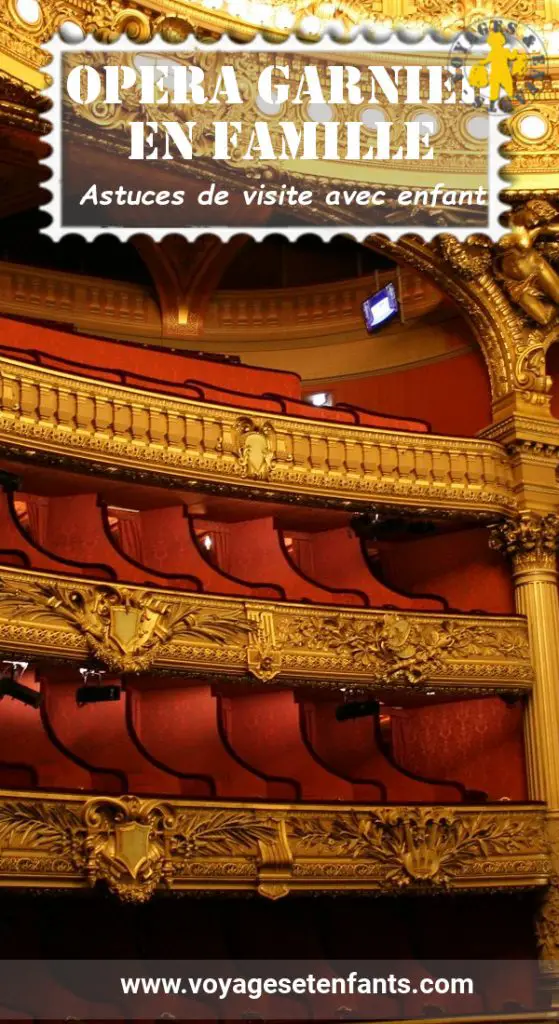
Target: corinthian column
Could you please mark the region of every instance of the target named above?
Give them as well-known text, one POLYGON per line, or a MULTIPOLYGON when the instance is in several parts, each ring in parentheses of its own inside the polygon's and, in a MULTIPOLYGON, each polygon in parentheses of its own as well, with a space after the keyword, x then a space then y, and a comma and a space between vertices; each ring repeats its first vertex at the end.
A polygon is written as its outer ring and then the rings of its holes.
POLYGON ((489 544, 511 558, 517 611, 527 617, 535 676, 534 690, 526 711, 526 748, 530 799, 546 801, 550 809, 559 810, 559 598, 556 554, 559 535, 559 516, 553 513, 542 515, 523 511, 516 519, 507 521, 493 530, 489 544))
POLYGON ((548 808, 548 831, 554 878, 542 902, 537 927, 541 955, 554 982, 554 1004, 557 1004, 559 973, 559 598, 557 564, 557 549, 559 538, 559 516, 554 513, 542 514, 526 511, 492 530, 490 545, 511 559, 517 612, 527 616, 535 678, 534 687, 525 712, 525 741, 529 794, 532 800, 546 801, 548 808))

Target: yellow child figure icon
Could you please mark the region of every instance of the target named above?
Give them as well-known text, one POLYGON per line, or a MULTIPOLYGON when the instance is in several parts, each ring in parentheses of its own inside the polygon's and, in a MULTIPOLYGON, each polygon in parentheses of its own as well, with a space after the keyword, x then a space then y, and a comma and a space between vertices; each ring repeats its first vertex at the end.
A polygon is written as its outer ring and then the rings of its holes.
POLYGON ((527 58, 524 53, 506 48, 506 38, 502 32, 493 31, 488 33, 487 40, 490 48, 490 52, 488 57, 477 62, 471 69, 468 80, 471 86, 476 89, 485 88, 488 84, 490 90, 489 97, 492 108, 500 97, 502 89, 508 97, 512 97, 514 90, 513 76, 520 75, 526 70, 527 58), (512 71, 510 66, 512 62, 512 71))

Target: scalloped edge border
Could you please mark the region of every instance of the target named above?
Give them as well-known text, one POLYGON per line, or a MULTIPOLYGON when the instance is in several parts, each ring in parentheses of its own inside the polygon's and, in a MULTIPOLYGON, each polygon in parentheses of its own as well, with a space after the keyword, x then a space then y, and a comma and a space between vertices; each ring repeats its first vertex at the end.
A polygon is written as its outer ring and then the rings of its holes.
POLYGON ((77 42, 66 42, 57 34, 43 48, 51 59, 47 66, 50 83, 42 93, 51 100, 51 109, 41 117, 52 127, 45 138, 52 152, 40 161, 52 174, 40 184, 51 194, 51 200, 41 205, 41 209, 51 216, 53 222, 40 231, 54 241, 70 235, 79 235, 88 241, 111 235, 124 242, 139 235, 147 235, 157 242, 169 235, 178 234, 190 241, 209 234, 226 242, 240 234, 260 242, 271 234, 279 234, 292 242, 303 236, 314 235, 327 242, 339 236, 350 237, 360 243, 373 236, 395 241, 407 236, 419 237, 429 242, 441 234, 451 234, 461 241, 475 234, 488 237, 494 242, 507 233, 507 228, 500 224, 499 218, 511 208, 501 201, 500 194, 506 187, 500 172, 508 162, 502 151, 506 137, 500 127, 509 115, 496 114, 489 117, 488 153, 488 186, 489 208, 488 226, 478 229, 474 227, 414 228, 408 225, 372 228, 352 225, 334 227, 314 225, 299 227, 218 227, 210 226, 162 228, 78 227, 65 228, 61 223, 62 171, 62 92, 60 85, 61 56, 67 52, 104 52, 110 49, 133 53, 224 52, 238 53, 249 52, 330 52, 338 50, 345 54, 360 53, 371 46, 375 53, 425 55, 426 51, 420 48, 426 39, 430 40, 429 53, 447 53, 452 40, 450 36, 442 41, 441 34, 433 30, 412 41, 404 39, 407 29, 399 29, 380 41, 374 40, 372 29, 364 26, 353 39, 343 42, 333 37, 333 29, 325 31, 320 39, 311 42, 293 34, 283 41, 272 41, 260 31, 248 42, 236 42, 226 35, 204 44, 191 35, 181 44, 168 43, 157 36, 147 43, 139 44, 123 35, 113 43, 101 43, 90 35, 77 42))

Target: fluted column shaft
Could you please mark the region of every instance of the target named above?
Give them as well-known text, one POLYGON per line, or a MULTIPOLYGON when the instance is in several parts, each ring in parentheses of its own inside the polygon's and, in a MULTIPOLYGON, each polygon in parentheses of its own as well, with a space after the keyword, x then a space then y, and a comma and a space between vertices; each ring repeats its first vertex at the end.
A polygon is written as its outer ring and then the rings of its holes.
POLYGON ((513 562, 513 574, 515 585, 516 610, 527 617, 535 676, 535 686, 525 712, 525 739, 529 793, 531 799, 546 801, 550 810, 559 810, 559 598, 557 570, 544 559, 538 564, 526 564, 522 556, 518 556, 513 562))
POLYGON ((493 531, 490 544, 511 559, 517 611, 527 617, 535 679, 533 690, 525 711, 525 743, 529 796, 532 800, 546 801, 548 808, 548 833, 553 874, 553 880, 542 901, 537 922, 537 931, 541 956, 547 972, 554 981, 552 988, 554 1005, 559 1002, 557 982, 559 975, 559 597, 557 563, 557 548, 559 537, 559 517, 554 513, 543 515, 531 512, 522 512, 514 519, 502 524, 493 531))
POLYGON ((507 555, 511 559, 517 611, 527 616, 535 678, 535 685, 525 713, 526 752, 529 794, 531 799, 546 801, 550 811, 559 811, 559 597, 556 553, 559 536, 559 516, 554 514, 542 515, 523 511, 516 519, 507 521, 494 530, 490 542, 492 547, 507 555))

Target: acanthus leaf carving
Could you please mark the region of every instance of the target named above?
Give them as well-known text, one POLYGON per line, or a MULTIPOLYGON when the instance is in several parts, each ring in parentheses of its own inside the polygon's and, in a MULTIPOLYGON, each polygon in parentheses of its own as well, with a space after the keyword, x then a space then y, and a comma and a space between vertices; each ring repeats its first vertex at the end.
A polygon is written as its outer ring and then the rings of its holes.
POLYGON ((559 540, 559 516, 555 513, 541 514, 528 510, 522 510, 517 516, 505 520, 491 529, 489 544, 491 548, 511 558, 515 568, 554 566, 559 540))
POLYGON ((243 643, 251 627, 243 621, 241 609, 221 614, 205 610, 196 603, 188 600, 170 601, 154 592, 107 585, 87 586, 73 586, 60 581, 28 583, 5 578, 0 581, 0 611, 5 618, 23 616, 26 620, 56 625, 61 619, 78 629, 85 637, 92 653, 110 669, 119 672, 137 672, 147 670, 170 641, 182 636, 205 639, 217 643, 243 643))
POLYGON ((373 813, 354 812, 350 815, 335 817, 331 820, 296 819, 294 823, 294 838, 302 849, 313 851, 317 856, 326 849, 340 856, 362 857, 375 861, 387 883, 397 887, 435 885, 446 887, 475 860, 494 855, 520 853, 528 839, 518 822, 503 816, 492 817, 482 813, 470 815, 466 820, 449 808, 441 809, 417 807, 413 808, 380 808, 373 813))
POLYGON ((88 886, 103 882, 123 901, 144 902, 160 889, 253 889, 274 900, 292 890, 354 887, 356 880, 362 888, 390 893, 398 888, 516 886, 541 887, 549 882, 551 869, 543 808, 531 805, 508 807, 358 805, 354 806, 203 802, 128 796, 123 797, 24 793, 1 793, 0 798, 0 884, 29 886, 35 878, 40 884, 57 886, 61 874, 74 885, 88 886))

